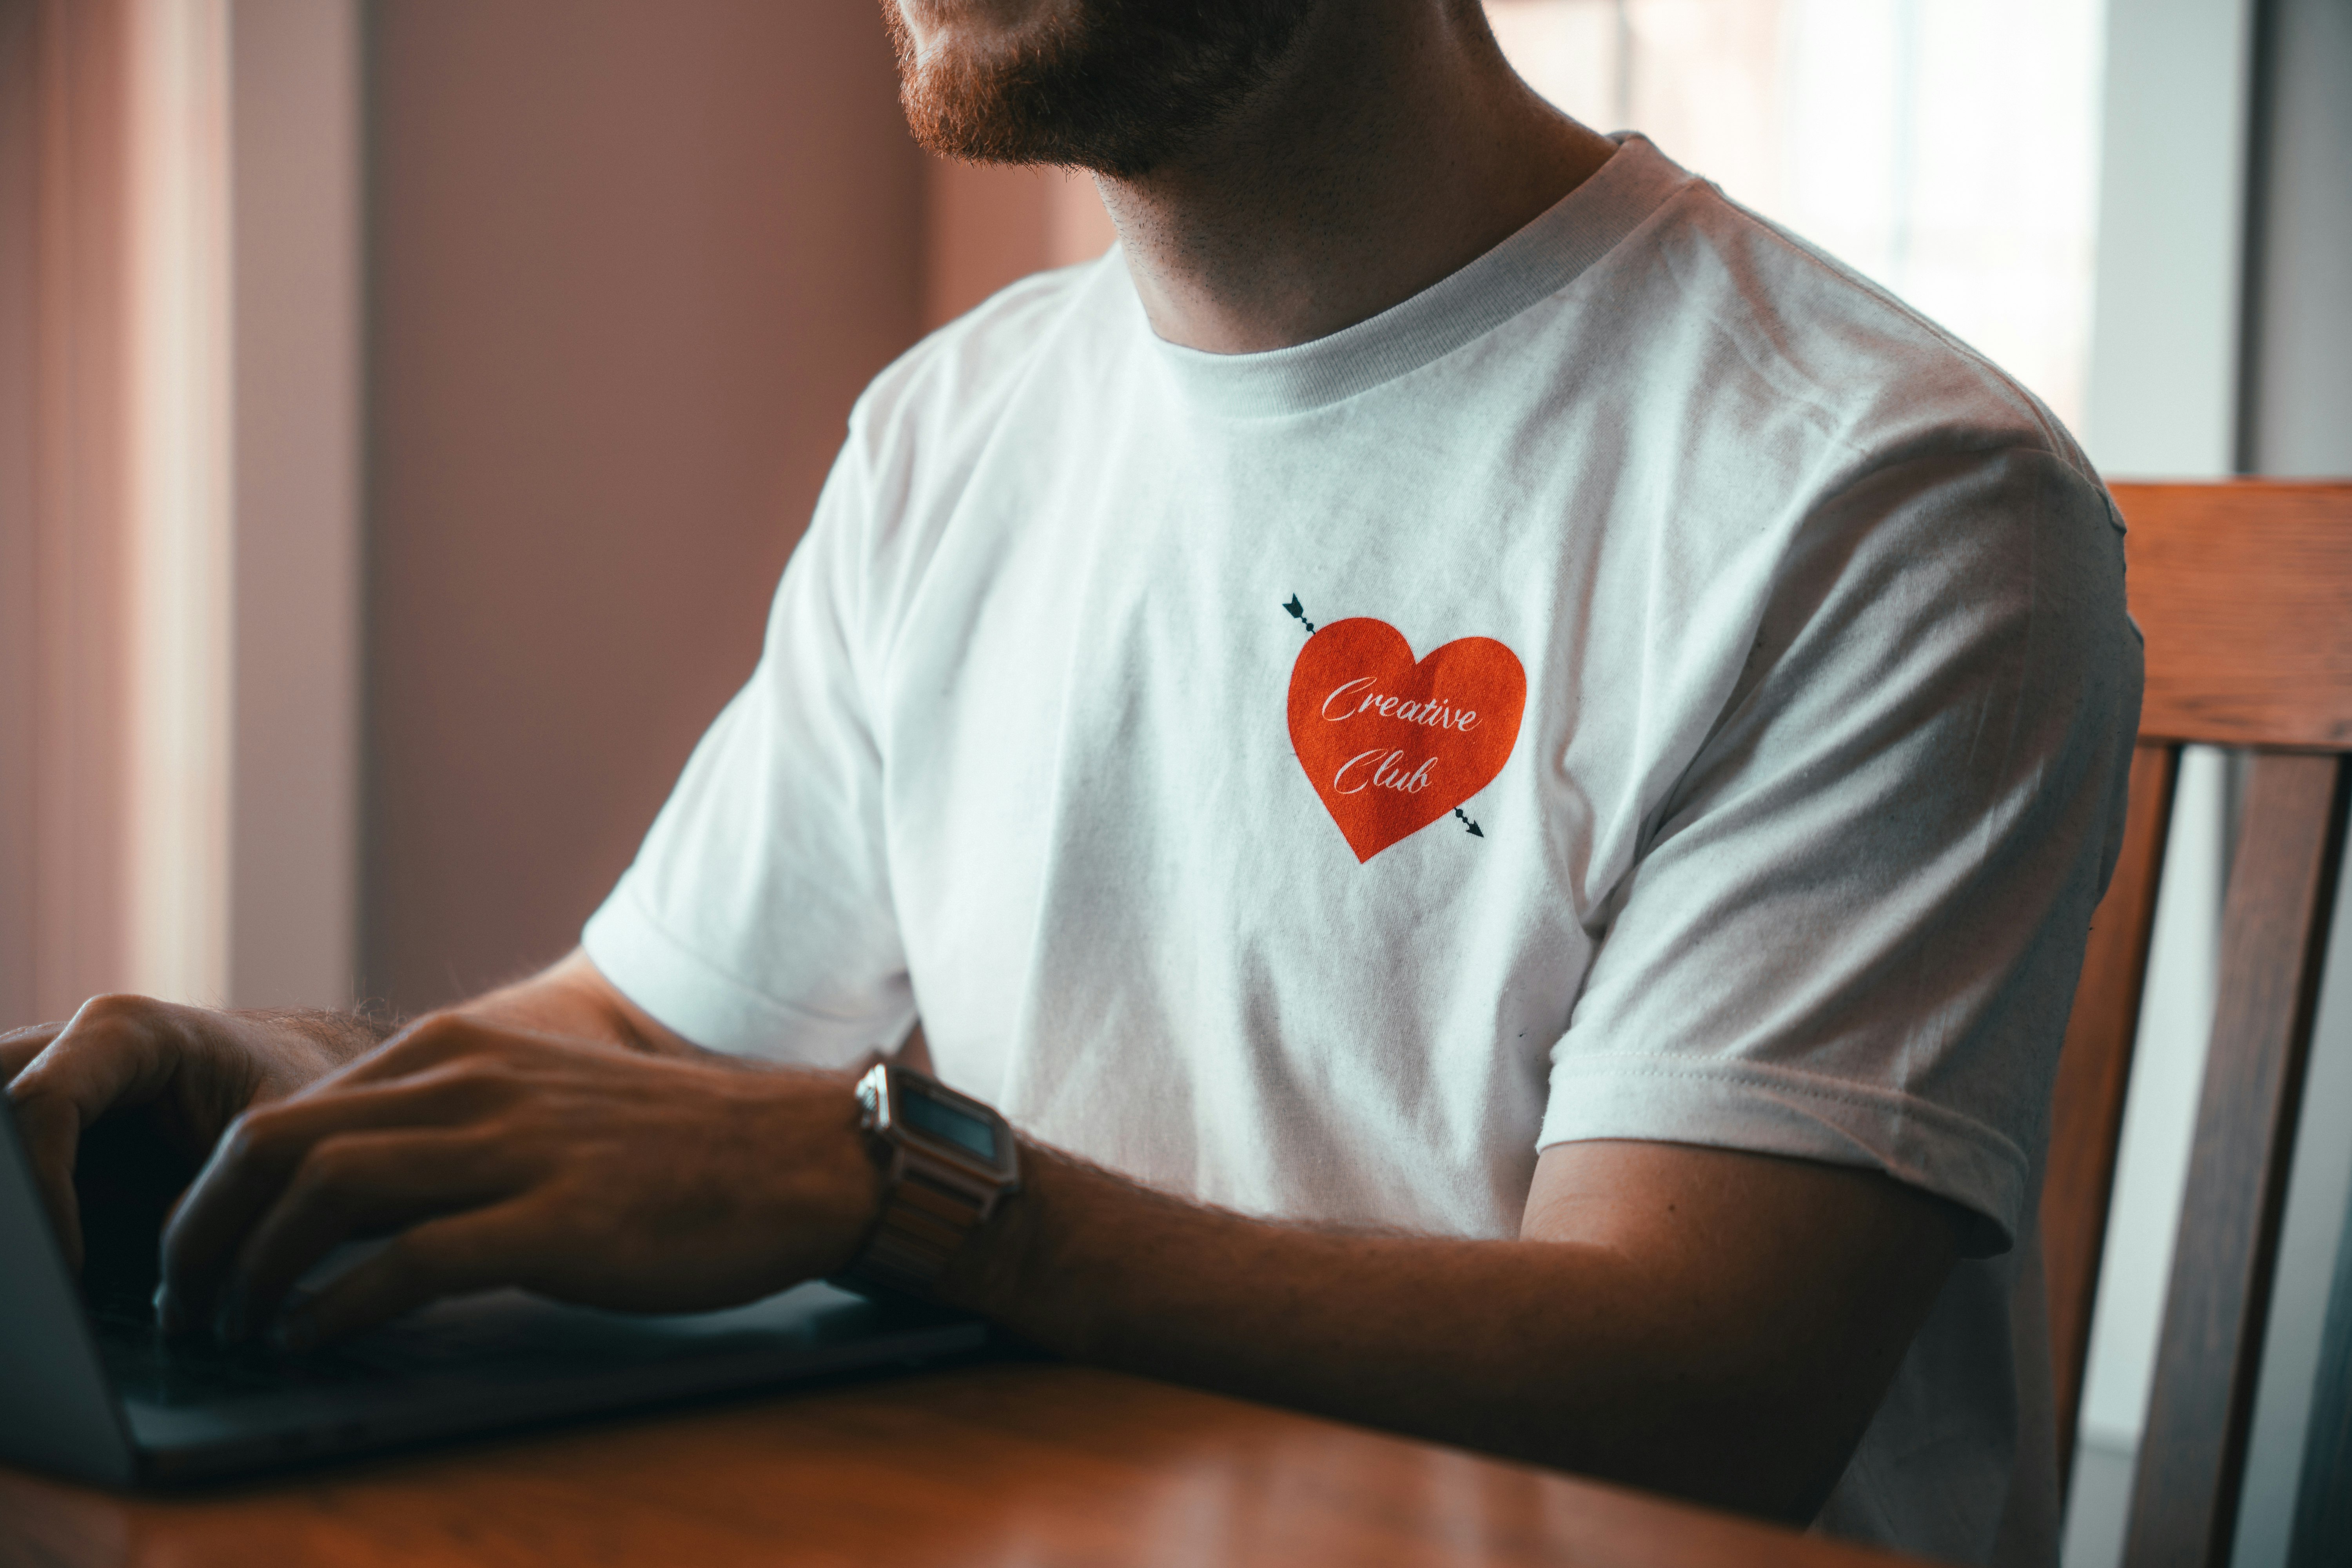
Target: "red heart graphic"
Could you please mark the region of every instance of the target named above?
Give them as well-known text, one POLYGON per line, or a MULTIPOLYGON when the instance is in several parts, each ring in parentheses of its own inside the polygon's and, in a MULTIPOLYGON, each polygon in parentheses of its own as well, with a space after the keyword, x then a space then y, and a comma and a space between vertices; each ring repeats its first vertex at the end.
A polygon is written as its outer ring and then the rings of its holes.
POLYGON ((1525 702, 1526 679, 1519 660, 1504 644, 1487 637, 1466 637, 1446 644, 1416 663, 1405 638, 1382 620, 1358 616, 1324 626, 1311 635, 1295 661, 1288 694, 1288 725, 1297 758, 1360 863, 1445 815, 1475 795, 1498 773, 1513 750, 1525 702))

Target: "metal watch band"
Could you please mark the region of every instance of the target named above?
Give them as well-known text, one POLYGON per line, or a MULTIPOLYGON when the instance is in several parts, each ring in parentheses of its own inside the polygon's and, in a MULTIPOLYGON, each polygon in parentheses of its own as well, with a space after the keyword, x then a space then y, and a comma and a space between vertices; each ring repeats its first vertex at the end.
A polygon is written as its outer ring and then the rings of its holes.
POLYGON ((989 1207, 986 1198, 949 1189, 908 1168, 891 1188, 877 1225, 862 1252, 842 1277, 850 1283, 877 1286, 912 1295, 927 1295, 943 1273, 950 1259, 989 1207))

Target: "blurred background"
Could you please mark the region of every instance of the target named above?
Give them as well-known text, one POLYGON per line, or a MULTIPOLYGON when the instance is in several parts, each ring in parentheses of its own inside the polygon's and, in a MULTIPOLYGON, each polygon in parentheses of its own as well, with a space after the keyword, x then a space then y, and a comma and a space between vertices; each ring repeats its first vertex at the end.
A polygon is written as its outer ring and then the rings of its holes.
MULTIPOLYGON (((434 1006, 559 956, 629 858, 698 734, 752 665, 766 602, 865 382, 925 332, 1027 271, 1097 256, 1115 237, 1084 177, 940 163, 908 140, 873 8, 701 0, 0 0, 0 1023, 57 1016, 108 988, 241 1005, 434 1006)), ((1529 82, 1597 129, 1637 128, 1727 193, 1856 266, 2019 374, 2116 478, 2352 473, 2352 0, 1488 0, 1497 36, 1529 82)), ((2184 773, 2111 1226, 2067 1552, 2068 1568, 2106 1568, 2140 1421, 2210 1007, 2232 792, 2223 758, 2199 755, 2184 773)), ((2352 918, 2339 918, 2307 1100, 2237 1562, 2284 1563, 2326 1293, 2352 1174, 2352 918)))

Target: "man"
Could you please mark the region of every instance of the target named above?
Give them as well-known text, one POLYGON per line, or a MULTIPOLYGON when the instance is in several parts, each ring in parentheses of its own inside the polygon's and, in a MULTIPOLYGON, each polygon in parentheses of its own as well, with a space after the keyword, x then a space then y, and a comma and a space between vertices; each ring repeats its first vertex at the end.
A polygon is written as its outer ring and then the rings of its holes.
POLYGON ((877 1218, 905 1198, 876 1163, 851 1089, 857 1065, 898 1045, 1022 1129, 1020 1184, 905 1279, 1054 1350, 1625 1480, 1961 1561, 2049 1561, 2055 1542, 2034 1212, 2049 1086, 2090 914, 2112 860, 2140 679, 2114 514, 2079 451, 2030 396, 1897 303, 1728 204, 1638 138, 1607 141, 1553 112, 1514 78, 1468 0, 897 0, 888 9, 917 133, 946 153, 1093 168, 1123 239, 1103 262, 1022 283, 918 348, 872 386, 779 595, 761 666, 714 727, 582 950, 544 973, 398 1034, 331 1015, 226 1015, 115 997, 0 1043, 26 1137, 68 1235, 77 1139, 101 1117, 146 1114, 206 1167, 166 1233, 166 1321, 301 1343, 350 1331, 443 1293, 507 1283, 625 1309, 708 1308, 875 1262, 877 1218), (340 1239, 389 1231, 393 1245, 312 1300, 289 1300, 294 1279, 340 1239))

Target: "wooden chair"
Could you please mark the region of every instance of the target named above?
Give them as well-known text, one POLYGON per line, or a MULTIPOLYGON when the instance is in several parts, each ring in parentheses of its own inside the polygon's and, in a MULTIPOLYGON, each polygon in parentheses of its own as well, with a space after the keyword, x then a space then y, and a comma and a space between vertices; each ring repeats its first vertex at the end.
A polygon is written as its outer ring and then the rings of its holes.
POLYGON ((2059 1069, 2041 1215, 2053 1332, 2062 1465, 2071 1465, 2099 1263, 2180 745, 2189 742, 2247 749, 2252 752, 2225 902, 2218 1003, 2127 1530, 2126 1568, 2221 1568, 2231 1552, 2300 1099, 2345 831, 2352 736, 2352 485, 2250 481, 2113 487, 2126 522, 2129 605, 2147 639, 2147 681, 2124 849, 2094 926, 2059 1069))

